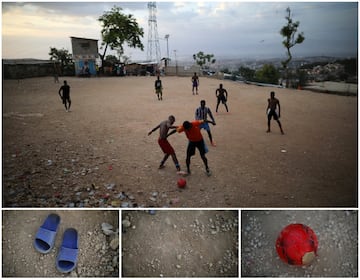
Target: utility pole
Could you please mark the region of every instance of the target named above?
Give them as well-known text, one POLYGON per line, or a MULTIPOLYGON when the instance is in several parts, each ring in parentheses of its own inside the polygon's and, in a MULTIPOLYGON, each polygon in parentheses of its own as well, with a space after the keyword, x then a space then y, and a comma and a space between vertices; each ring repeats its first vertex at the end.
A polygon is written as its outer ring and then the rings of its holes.
POLYGON ((173 50, 174 52, 176 67, 176 75, 178 75, 178 70, 177 57, 176 52, 177 54, 177 50, 173 50))
POLYGON ((167 59, 169 59, 169 49, 168 40, 170 35, 168 33, 167 35, 166 33, 165 38, 167 42, 167 59))

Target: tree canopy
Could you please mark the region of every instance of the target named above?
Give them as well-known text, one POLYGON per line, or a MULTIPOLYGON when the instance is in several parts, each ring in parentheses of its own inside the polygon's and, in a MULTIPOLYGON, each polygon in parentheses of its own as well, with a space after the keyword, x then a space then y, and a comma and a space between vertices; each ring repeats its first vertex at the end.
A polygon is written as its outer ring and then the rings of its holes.
POLYGON ((61 73, 64 73, 65 68, 66 68, 73 64, 72 57, 68 50, 64 49, 58 49, 54 47, 50 47, 50 52, 48 53, 50 56, 50 60, 53 60, 60 63, 60 69, 61 73))
POLYGON ((210 63, 212 64, 216 62, 216 59, 214 59, 214 55, 212 54, 206 54, 202 51, 201 51, 196 54, 193 55, 193 59, 195 60, 196 64, 197 64, 201 67, 202 67, 208 63, 210 63))
POLYGON ((140 48, 143 52, 144 48, 141 39, 144 34, 143 28, 139 27, 139 26, 135 18, 130 14, 126 15, 121 12, 122 8, 114 6, 111 10, 106 12, 97 19, 101 22, 102 28, 101 32, 102 40, 102 46, 106 46, 104 48, 103 54, 98 54, 103 62, 108 48, 109 46, 111 50, 117 50, 119 54, 124 54, 124 45, 126 42, 128 46, 132 48, 140 48))
POLYGON ((239 69, 239 74, 247 81, 252 81, 254 79, 255 73, 256 71, 252 69, 247 67, 241 66, 239 69))
POLYGON ((279 73, 277 69, 271 64, 265 64, 262 68, 255 72, 255 80, 262 83, 277 84, 278 84, 279 77, 279 73))

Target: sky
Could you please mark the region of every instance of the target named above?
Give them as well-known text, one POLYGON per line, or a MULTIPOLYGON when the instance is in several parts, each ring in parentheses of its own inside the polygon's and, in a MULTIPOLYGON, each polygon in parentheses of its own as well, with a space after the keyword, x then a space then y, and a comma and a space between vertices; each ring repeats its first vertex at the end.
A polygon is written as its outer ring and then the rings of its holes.
MULTIPOLYGON (((290 7, 293 20, 301 22, 297 31, 304 33, 305 41, 293 47, 291 52, 295 56, 357 56, 358 42, 358 2, 279 2, 205 1, 165 2, 156 2, 156 20, 161 56, 166 58, 168 50, 171 59, 184 60, 192 60, 192 55, 201 51, 207 54, 212 54, 217 58, 271 58, 284 57, 286 50, 282 44, 283 38, 280 34, 280 30, 286 23, 286 8, 290 7), (168 42, 164 39, 168 33, 168 42)), ((71 37, 79 37, 99 40, 99 50, 102 54, 101 43, 101 24, 97 19, 114 6, 120 6, 124 14, 133 16, 145 32, 142 40, 144 51, 125 47, 125 54, 132 61, 147 60, 149 20, 148 2, 7 2, 2 2, 2 58, 26 58, 49 59, 49 48, 66 49, 72 54, 71 37)))

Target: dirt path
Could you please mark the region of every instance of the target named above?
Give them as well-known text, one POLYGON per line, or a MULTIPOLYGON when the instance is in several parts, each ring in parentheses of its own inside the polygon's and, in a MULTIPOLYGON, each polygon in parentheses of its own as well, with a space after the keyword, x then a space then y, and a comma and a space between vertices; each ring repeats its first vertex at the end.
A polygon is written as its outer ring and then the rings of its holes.
MULTIPOLYGON (((253 86, 227 81, 222 81, 229 94, 229 115, 222 106, 215 117, 218 125, 211 127, 217 147, 209 147, 210 151, 207 155, 213 176, 207 177, 201 160, 198 154, 192 159, 192 175, 187 178, 187 189, 180 191, 176 185, 178 177, 173 163, 170 158, 163 170, 156 169, 163 155, 157 143, 157 133, 147 137, 147 132, 171 114, 175 115, 177 124, 194 119, 194 112, 203 98, 215 112, 215 90, 221 81, 208 78, 200 78, 200 95, 192 96, 190 78, 174 77, 163 77, 164 101, 158 101, 153 89, 154 77, 123 77, 115 78, 67 79, 72 91, 71 95, 73 103, 70 113, 66 113, 57 94, 60 84, 54 84, 51 78, 26 79, 21 81, 5 80, 3 84, 3 207, 119 207, 123 206, 172 207, 330 207, 357 205, 357 98, 283 89, 274 89, 282 107, 282 122, 286 135, 281 135, 276 123, 272 123, 272 133, 267 134, 265 109, 271 88, 253 86)), ((181 164, 185 169, 185 153, 187 142, 185 135, 175 134, 168 139, 174 147, 181 164)), ((207 134, 203 132, 204 138, 208 141, 207 134)))
POLYGON ((239 276, 238 267, 238 211, 181 211, 161 210, 152 215, 143 211, 122 211, 124 232, 122 236, 122 277, 235 277, 239 276))

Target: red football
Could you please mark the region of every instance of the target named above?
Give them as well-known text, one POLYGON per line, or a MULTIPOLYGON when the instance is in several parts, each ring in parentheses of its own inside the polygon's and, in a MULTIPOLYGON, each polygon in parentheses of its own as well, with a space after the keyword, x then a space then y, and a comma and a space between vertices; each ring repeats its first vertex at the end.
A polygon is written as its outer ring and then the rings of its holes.
POLYGON ((307 265, 311 263, 317 255, 318 241, 316 236, 313 230, 309 227, 305 225, 301 224, 290 224, 283 229, 280 233, 276 241, 276 249, 279 256, 283 261, 291 265, 307 265))
POLYGON ((179 188, 184 188, 186 185, 186 180, 182 178, 180 178, 179 180, 178 178, 177 184, 179 188))

